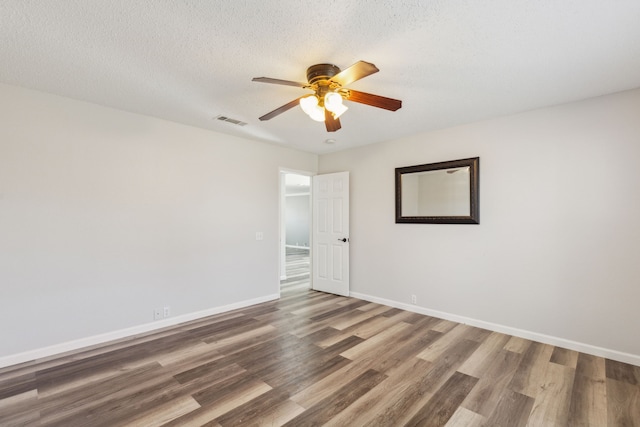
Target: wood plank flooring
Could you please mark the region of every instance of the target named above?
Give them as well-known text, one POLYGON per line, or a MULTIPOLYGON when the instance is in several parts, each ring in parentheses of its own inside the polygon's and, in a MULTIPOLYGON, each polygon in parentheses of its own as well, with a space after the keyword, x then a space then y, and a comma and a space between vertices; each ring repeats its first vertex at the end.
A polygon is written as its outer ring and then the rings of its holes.
POLYGON ((359 300, 315 292, 300 284, 284 284, 281 299, 183 324, 143 336, 56 357, 0 369, 0 426, 9 426, 297 426, 446 426, 451 427, 498 426, 640 426, 640 367, 614 361, 359 300))
POLYGON ((281 281, 281 291, 286 292, 295 290, 310 289, 310 268, 309 249, 293 248, 286 247, 286 279, 281 281))

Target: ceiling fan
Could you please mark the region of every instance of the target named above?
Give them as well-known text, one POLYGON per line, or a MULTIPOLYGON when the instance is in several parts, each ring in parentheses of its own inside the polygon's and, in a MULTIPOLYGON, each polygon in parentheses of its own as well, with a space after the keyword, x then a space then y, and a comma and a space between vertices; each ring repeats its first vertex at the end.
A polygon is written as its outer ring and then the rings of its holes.
POLYGON ((344 87, 356 81, 379 71, 374 64, 363 61, 360 61, 344 70, 332 64, 318 64, 310 66, 307 70, 307 77, 308 83, 303 83, 265 77, 255 77, 252 81, 299 87, 312 90, 313 94, 300 97, 260 117, 259 120, 263 121, 268 120, 290 109, 299 104, 305 113, 317 121, 324 121, 328 132, 334 132, 342 128, 338 117, 348 109, 341 101, 345 100, 360 103, 392 111, 398 110, 402 105, 402 101, 377 95, 357 91, 344 87))

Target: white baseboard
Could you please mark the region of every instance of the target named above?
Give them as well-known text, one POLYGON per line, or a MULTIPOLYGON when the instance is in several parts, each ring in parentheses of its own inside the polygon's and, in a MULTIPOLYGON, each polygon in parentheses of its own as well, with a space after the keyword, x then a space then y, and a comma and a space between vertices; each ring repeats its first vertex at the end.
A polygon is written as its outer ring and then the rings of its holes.
POLYGON ((547 344, 581 352, 622 362, 640 366, 640 355, 636 355, 617 351, 574 341, 552 336, 493 323, 426 308, 415 305, 390 300, 356 292, 351 292, 350 296, 360 299, 430 316, 493 331, 547 344))
POLYGON ((8 356, 0 357, 0 368, 27 362, 46 357, 54 356, 60 354, 120 339, 125 338, 190 321, 265 302, 279 299, 279 294, 272 294, 266 296, 217 307, 164 319, 124 329, 66 342, 50 346, 8 356))
MULTIPOLYGON (((140 334, 221 313, 277 299, 280 297, 277 293, 266 296, 165 319, 120 330, 71 341, 0 358, 0 368, 5 367, 84 348, 140 334)), ((640 356, 604 348, 556 337, 497 324, 439 311, 355 292, 350 292, 352 297, 426 315, 469 325, 548 344, 618 361, 640 366, 640 356)))

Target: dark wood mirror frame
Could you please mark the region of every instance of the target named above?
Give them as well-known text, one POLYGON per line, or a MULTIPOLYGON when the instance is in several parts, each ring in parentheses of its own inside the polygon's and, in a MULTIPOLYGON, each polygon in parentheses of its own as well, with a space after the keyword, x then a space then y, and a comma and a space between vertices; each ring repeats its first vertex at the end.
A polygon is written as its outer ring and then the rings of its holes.
POLYGON ((396 223, 422 223, 445 224, 479 224, 479 157, 404 167, 395 168, 395 179, 396 223), (456 168, 469 167, 470 203, 470 211, 468 216, 402 216, 402 179, 403 175, 407 174, 430 171, 443 170, 456 168))

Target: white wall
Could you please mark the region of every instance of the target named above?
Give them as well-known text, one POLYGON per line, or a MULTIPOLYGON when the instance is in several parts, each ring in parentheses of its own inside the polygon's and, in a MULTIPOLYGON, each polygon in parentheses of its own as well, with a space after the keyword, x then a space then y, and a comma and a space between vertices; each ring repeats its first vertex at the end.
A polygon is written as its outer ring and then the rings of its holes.
POLYGON ((351 171, 351 289, 357 294, 407 304, 411 294, 416 294, 419 307, 632 355, 640 362, 640 180, 640 89, 620 94, 419 135, 319 157, 319 172, 351 171), (480 156, 480 225, 394 224, 394 168, 480 156))
POLYGON ((154 307, 171 306, 172 317, 278 294, 279 188, 279 167, 316 171, 318 156, 15 87, 0 84, 0 357, 37 349, 152 322, 154 307), (264 241, 255 241, 256 231, 264 232, 264 241))

